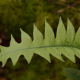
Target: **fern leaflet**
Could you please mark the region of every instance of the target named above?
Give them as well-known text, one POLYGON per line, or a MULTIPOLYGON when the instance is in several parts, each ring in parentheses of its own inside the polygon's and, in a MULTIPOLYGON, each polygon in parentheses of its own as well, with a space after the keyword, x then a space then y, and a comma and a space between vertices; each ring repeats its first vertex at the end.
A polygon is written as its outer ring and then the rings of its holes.
POLYGON ((80 27, 76 33, 75 35, 75 31, 74 28, 69 19, 68 18, 67 32, 66 30, 61 18, 62 17, 60 17, 58 26, 56 36, 56 37, 55 39, 54 33, 52 29, 48 23, 47 22, 46 20, 45 23, 45 37, 43 40, 43 36, 42 34, 37 28, 34 23, 33 38, 34 38, 32 42, 32 40, 28 34, 26 33, 21 29, 20 28, 21 34, 21 43, 17 43, 14 39, 12 35, 11 36, 10 46, 9 47, 1 46, 0 47, 1 50, 0 55, 0 61, 2 61, 2 66, 4 66, 5 65, 8 58, 11 58, 13 65, 15 65, 21 55, 24 55, 25 58, 28 62, 29 64, 31 60, 34 53, 38 54, 39 55, 44 58, 50 62, 51 62, 50 59, 50 54, 62 61, 64 62, 64 61, 61 56, 62 53, 64 55, 73 62, 75 62, 75 55, 80 58, 80 27))

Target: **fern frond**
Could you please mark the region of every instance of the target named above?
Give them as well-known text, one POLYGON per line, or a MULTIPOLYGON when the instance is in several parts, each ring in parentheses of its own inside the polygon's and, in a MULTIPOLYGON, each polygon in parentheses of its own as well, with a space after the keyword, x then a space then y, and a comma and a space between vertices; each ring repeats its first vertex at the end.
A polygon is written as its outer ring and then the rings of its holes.
POLYGON ((28 62, 29 64, 31 60, 34 53, 38 54, 39 55, 44 58, 50 62, 50 54, 62 61, 64 62, 64 61, 61 56, 61 54, 62 54, 72 61, 73 62, 75 62, 75 55, 80 58, 80 35, 79 37, 80 33, 80 27, 78 30, 75 36, 75 32, 74 28, 69 19, 68 18, 67 28, 67 32, 61 18, 60 16, 59 23, 57 30, 56 37, 55 39, 54 33, 52 29, 48 23, 47 22, 46 20, 45 23, 45 37, 43 40, 43 36, 42 34, 37 28, 34 23, 33 38, 33 42, 29 35, 22 30, 23 29, 20 29, 21 33, 21 43, 17 43, 14 39, 12 35, 11 36, 10 46, 8 47, 0 46, 1 51, 0 54, 0 61, 2 61, 2 66, 4 66, 9 57, 10 58, 11 58, 13 65, 15 65, 21 55, 24 55, 25 58, 28 62))

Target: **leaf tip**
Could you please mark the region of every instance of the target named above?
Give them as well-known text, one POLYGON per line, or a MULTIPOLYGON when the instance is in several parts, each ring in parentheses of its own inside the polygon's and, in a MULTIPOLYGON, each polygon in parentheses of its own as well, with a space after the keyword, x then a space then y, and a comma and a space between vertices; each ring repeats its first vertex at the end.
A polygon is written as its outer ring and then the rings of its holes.
POLYGON ((45 20, 45 25, 47 22, 45 18, 45 20))
POLYGON ((33 35, 34 33, 34 32, 38 31, 38 29, 34 23, 33 24, 33 28, 34 26, 33 31, 33 35))
POLYGON ((2 60, 2 67, 4 67, 6 63, 6 60, 4 63, 2 60))
POLYGON ((28 61, 27 59, 27 61, 29 65, 31 61, 30 60, 28 61))
POLYGON ((62 21, 62 19, 60 15, 59 21, 62 21))
POLYGON ((69 18, 67 16, 67 24, 73 26, 69 18))
POLYGON ((36 26, 33 22, 33 26, 34 28, 33 27, 34 30, 38 28, 36 26))
POLYGON ((22 32, 23 31, 20 27, 20 31, 22 32))
POLYGON ((59 24, 57 25, 63 24, 62 18, 60 16, 59 20, 59 24))
POLYGON ((67 23, 71 22, 70 21, 68 17, 67 18, 67 23))
POLYGON ((51 62, 50 58, 49 60, 48 60, 50 64, 51 62))
POLYGON ((36 27, 36 26, 33 22, 33 26, 36 27))
POLYGON ((58 60, 64 61, 62 62, 65 62, 62 57, 58 60))
POLYGON ((14 39, 12 33, 11 35, 11 40, 14 39))
POLYGON ((61 16, 58 18, 61 19, 61 16))

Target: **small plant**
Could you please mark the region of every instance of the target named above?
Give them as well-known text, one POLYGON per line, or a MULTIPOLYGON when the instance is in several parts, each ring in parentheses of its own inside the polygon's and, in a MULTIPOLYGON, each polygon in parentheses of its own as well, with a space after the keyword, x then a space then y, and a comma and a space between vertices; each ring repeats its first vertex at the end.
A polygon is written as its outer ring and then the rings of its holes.
MULTIPOLYGON (((9 57, 10 58, 11 58, 13 65, 15 65, 21 55, 24 55, 25 58, 28 62, 29 64, 31 60, 34 53, 38 54, 39 55, 44 58, 50 62, 51 62, 50 59, 50 54, 51 54, 55 57, 64 62, 66 62, 62 59, 61 54, 63 54, 64 55, 73 62, 75 63, 75 55, 80 58, 80 36, 79 38, 80 32, 80 27, 76 33, 75 35, 75 30, 69 19, 66 21, 68 21, 67 26, 67 32, 62 21, 61 17, 60 16, 59 23, 57 30, 56 37, 55 39, 54 33, 52 29, 48 23, 47 22, 46 20, 45 23, 45 37, 43 40, 43 35, 41 33, 34 24, 33 37, 34 38, 33 41, 31 40, 30 36, 21 29, 20 28, 21 34, 21 43, 17 43, 14 39, 12 35, 11 36, 10 46, 8 47, 0 46, 1 51, 0 54, 0 61, 2 61, 2 66, 4 66, 9 57)), ((68 74, 70 74, 66 72, 70 72, 72 75, 76 75, 71 72, 70 71, 76 72, 74 71, 76 70, 70 69, 65 69, 64 71, 68 74)), ((71 80, 75 80, 72 78, 72 76, 67 75, 71 78, 73 79, 71 80)), ((76 78, 78 79, 74 78, 77 80, 80 80, 80 78, 76 78)), ((77 73, 78 75, 78 72, 77 73)))

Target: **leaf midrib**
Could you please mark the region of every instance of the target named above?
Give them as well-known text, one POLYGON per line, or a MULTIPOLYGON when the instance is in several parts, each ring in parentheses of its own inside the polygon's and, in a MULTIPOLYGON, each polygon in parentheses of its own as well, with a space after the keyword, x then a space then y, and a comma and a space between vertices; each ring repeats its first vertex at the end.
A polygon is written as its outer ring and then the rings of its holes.
POLYGON ((8 54, 12 52, 14 52, 22 50, 31 49, 38 48, 42 48, 55 47, 62 47, 75 48, 80 49, 80 48, 72 45, 52 45, 48 46, 44 46, 36 47, 25 48, 19 49, 12 51, 10 51, 0 56, 1 57, 8 54))

